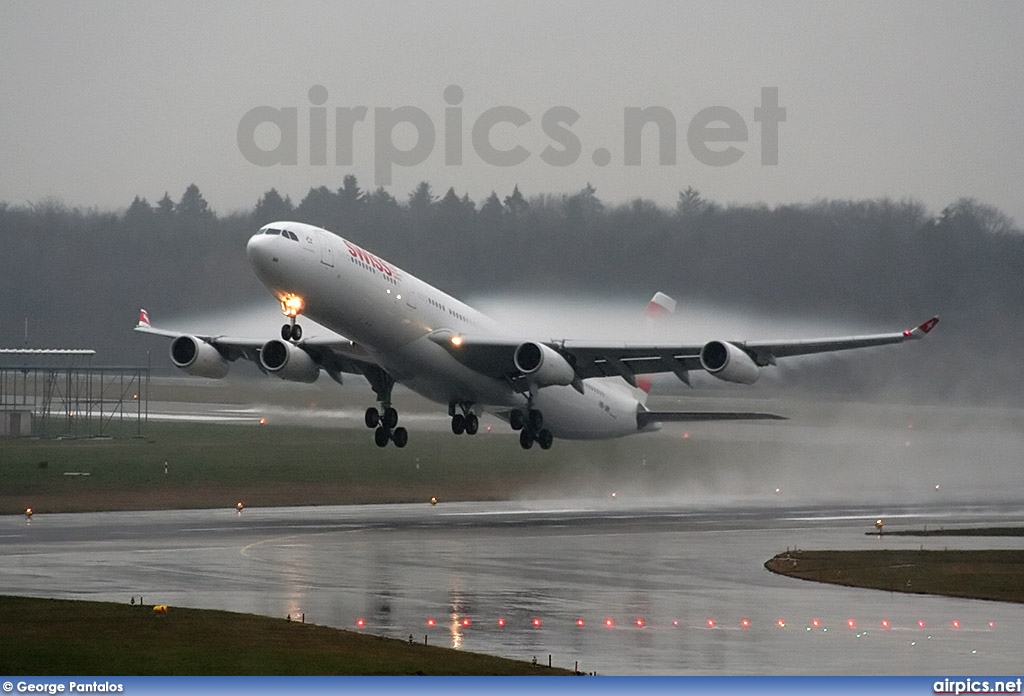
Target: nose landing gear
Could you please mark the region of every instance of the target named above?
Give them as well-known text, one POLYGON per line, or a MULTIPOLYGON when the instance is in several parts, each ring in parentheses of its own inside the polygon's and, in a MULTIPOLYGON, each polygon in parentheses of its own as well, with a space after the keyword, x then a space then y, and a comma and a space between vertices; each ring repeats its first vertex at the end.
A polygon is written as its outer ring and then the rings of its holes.
POLYGON ((283 296, 280 301, 283 314, 289 318, 289 323, 283 325, 281 331, 282 340, 298 342, 302 337, 302 327, 296 323, 297 317, 301 314, 304 307, 304 302, 302 298, 296 295, 290 293, 283 296))
POLYGON ((282 339, 288 341, 299 341, 302 336, 302 330, 301 326, 295 323, 295 318, 292 318, 291 322, 282 326, 281 333, 282 339))

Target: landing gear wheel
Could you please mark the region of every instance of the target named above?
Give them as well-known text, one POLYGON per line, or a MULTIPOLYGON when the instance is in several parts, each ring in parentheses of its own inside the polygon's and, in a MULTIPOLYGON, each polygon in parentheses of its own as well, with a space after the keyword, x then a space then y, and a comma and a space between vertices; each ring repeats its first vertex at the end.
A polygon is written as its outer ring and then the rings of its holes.
POLYGON ((465 426, 465 432, 469 435, 475 435, 479 429, 479 418, 474 414, 470 413, 464 418, 465 426))
POLYGON ((367 428, 376 428, 380 423, 380 415, 377 409, 372 406, 365 411, 364 421, 367 428))
POLYGON ((378 427, 375 431, 374 439, 377 446, 382 448, 386 446, 391 438, 391 433, 385 427, 378 427))
POLYGON ((553 443, 553 437, 550 431, 543 429, 536 434, 536 439, 541 448, 544 450, 550 449, 553 443))
POLYGON ((397 448, 404 448, 408 441, 408 435, 407 430, 403 427, 397 427, 393 432, 391 438, 397 448))
POLYGON ((455 414, 451 420, 451 427, 453 434, 460 435, 467 431, 467 419, 461 414, 455 414))
POLYGON ((525 426, 525 419, 522 411, 516 409, 511 411, 509 421, 511 428, 516 431, 522 430, 525 426))
POLYGON ((529 431, 524 429, 520 433, 520 444, 523 449, 527 450, 531 448, 534 442, 533 436, 529 431))
POLYGON ((528 414, 527 422, 527 426, 529 430, 535 433, 539 432, 542 430, 544 423, 543 415, 539 410, 531 409, 528 414))
POLYGON ((282 339, 287 341, 291 339, 292 332, 292 328, 290 324, 284 324, 281 329, 281 335, 282 339))
POLYGON ((291 339, 295 341, 299 341, 302 337, 302 329, 300 325, 296 324, 291 329, 291 339))
POLYGON ((389 429, 393 428, 397 425, 399 416, 397 411, 391 407, 386 407, 382 415, 383 426, 389 429))

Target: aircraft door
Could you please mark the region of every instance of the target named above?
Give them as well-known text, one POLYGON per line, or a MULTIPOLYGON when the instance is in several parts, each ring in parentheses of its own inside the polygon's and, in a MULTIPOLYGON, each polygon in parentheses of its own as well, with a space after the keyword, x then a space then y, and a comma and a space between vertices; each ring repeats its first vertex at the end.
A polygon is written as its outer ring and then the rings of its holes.
POLYGON ((319 242, 321 250, 321 263, 326 266, 333 267, 334 263, 333 246, 331 242, 333 235, 329 235, 318 233, 319 242))

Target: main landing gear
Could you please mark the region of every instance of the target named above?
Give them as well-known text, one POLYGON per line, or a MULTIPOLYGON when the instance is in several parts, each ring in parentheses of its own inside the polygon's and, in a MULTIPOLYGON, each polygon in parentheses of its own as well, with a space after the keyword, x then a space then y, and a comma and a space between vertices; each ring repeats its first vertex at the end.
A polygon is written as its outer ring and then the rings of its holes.
POLYGON ((404 427, 396 427, 398 422, 398 412, 388 404, 381 413, 376 407, 369 407, 365 413, 365 424, 368 428, 375 429, 374 435, 375 443, 378 447, 385 447, 389 442, 393 442, 399 448, 404 448, 408 441, 408 433, 404 427))
POLYGON ((525 414, 519 410, 512 410, 510 417, 510 423, 513 430, 520 431, 520 444, 523 449, 530 449, 535 442, 544 450, 550 449, 553 443, 553 437, 550 431, 544 428, 544 422, 543 415, 539 410, 530 408, 525 414))
POLYGON ((364 418, 365 425, 369 428, 374 429, 374 439, 377 446, 383 448, 390 442, 394 443, 397 448, 404 448, 408 442, 408 431, 403 427, 397 426, 399 416, 397 410, 391 406, 391 395, 395 380, 383 370, 377 369, 365 373, 380 401, 381 411, 372 406, 366 410, 364 418))
POLYGON ((451 427, 453 434, 460 435, 464 433, 468 435, 475 435, 479 429, 479 419, 477 415, 471 411, 472 404, 459 403, 457 404, 453 403, 449 405, 449 414, 452 418, 451 423, 451 427), (456 412, 456 407, 460 408, 462 413, 456 412))

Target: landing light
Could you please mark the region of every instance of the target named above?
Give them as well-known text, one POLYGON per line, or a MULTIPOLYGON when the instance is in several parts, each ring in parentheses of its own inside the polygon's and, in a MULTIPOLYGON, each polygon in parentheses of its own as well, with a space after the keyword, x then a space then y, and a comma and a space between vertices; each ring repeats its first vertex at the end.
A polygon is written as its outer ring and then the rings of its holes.
POLYGON ((451 337, 450 342, 455 347, 460 347, 463 342, 463 337, 456 335, 451 337))
POLYGON ((302 298, 294 294, 288 293, 281 297, 282 312, 287 316, 291 318, 297 317, 302 311, 304 307, 304 302, 302 298))

